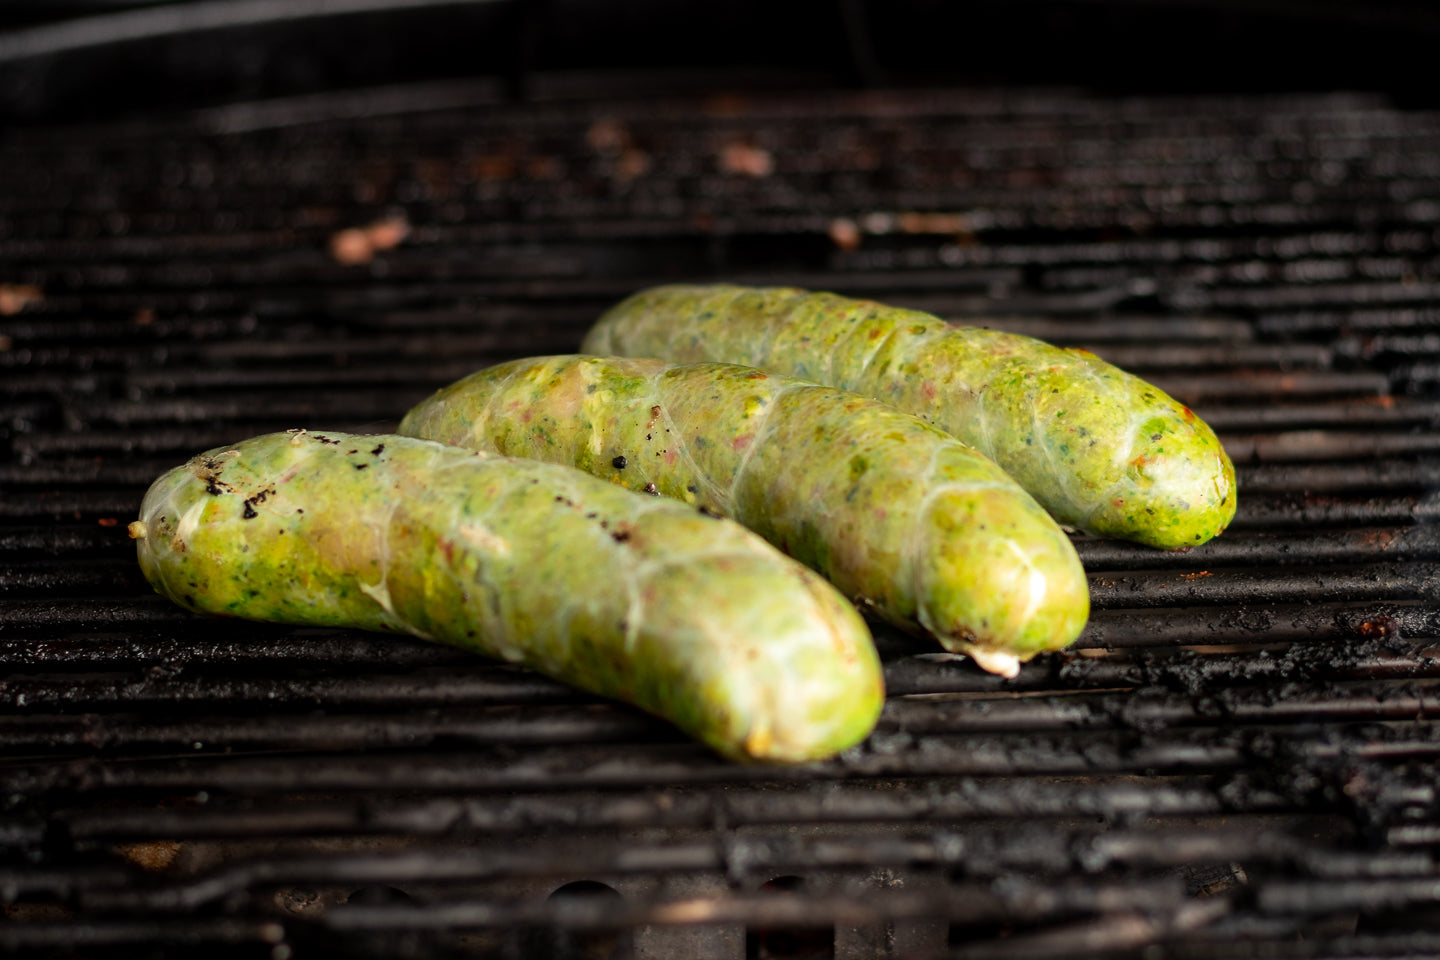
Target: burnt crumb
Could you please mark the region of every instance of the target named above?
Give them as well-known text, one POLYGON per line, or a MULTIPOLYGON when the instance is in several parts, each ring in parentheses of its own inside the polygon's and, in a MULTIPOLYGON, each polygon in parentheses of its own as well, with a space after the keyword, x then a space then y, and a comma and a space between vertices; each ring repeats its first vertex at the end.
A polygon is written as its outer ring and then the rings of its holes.
POLYGON ((1150 435, 1150 439, 1153 441, 1158 441, 1162 439, 1163 435, 1162 433, 1155 433, 1150 435))
POLYGON ((1358 626, 1358 632, 1367 639, 1378 639, 1398 635, 1399 631, 1399 625, 1395 619, 1384 614, 1364 620, 1358 626))
POLYGON ((561 503, 567 506, 574 507, 575 505, 574 501, 562 495, 554 495, 554 502, 561 503))
POLYGON ((275 488, 266 488, 243 501, 244 505, 244 510, 242 513, 242 519, 251 519, 258 515, 254 508, 256 504, 264 502, 271 495, 275 493, 275 488))
MULTIPOLYGON (((194 474, 197 478, 205 483, 205 491, 212 496, 231 491, 232 487, 220 479, 228 460, 224 456, 198 457, 195 462, 198 467, 194 474)), ((231 451, 229 456, 238 456, 238 452, 231 451)))
POLYGON ((651 482, 652 483, 647 483, 642 491, 651 495, 658 496, 659 492, 655 483, 651 482))
POLYGON ((705 516, 716 519, 723 519, 723 514, 706 505, 702 505, 697 508, 699 513, 705 516))
POLYGON ((689 493, 693 494, 697 494, 698 492, 697 486, 693 483, 687 485, 686 489, 689 493))
POLYGON ((610 532, 611 538, 618 543, 625 543, 631 538, 631 532, 627 529, 618 529, 610 532))
POLYGON ((371 455, 378 457, 383 451, 385 447, 384 443, 380 443, 374 448, 370 451, 371 455))
POLYGON ((594 512, 590 512, 585 514, 585 519, 594 519, 599 515, 594 512))
POLYGON ((339 445, 340 441, 322 435, 310 434, 309 436, 321 443, 333 445, 339 445))
POLYGON ((626 468, 628 463, 627 457, 620 455, 613 458, 612 463, 612 467, 618 470, 622 470, 626 468))
POLYGON ((356 470, 363 470, 368 468, 369 464, 360 463, 362 464, 355 464, 353 465, 356 470))
POLYGON ((354 449, 348 450, 346 455, 354 455, 358 453, 358 448, 354 449))
POLYGON ((193 595, 189 594, 185 594, 183 598, 186 605, 193 608, 195 605, 195 601, 193 595))

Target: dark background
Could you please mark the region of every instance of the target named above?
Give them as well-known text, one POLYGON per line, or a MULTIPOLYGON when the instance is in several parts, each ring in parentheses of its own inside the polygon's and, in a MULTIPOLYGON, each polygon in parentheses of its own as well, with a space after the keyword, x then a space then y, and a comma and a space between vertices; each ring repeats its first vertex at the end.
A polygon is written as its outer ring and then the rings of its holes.
POLYGON ((1387 93, 1403 106, 1429 106, 1437 100, 1433 53, 1440 38, 1440 16, 1430 4, 1411 2, 1354 3, 1216 0, 1139 2, 1057 0, 958 3, 945 0, 796 0, 789 2, 676 3, 671 0, 501 0, 425 4, 228 0, 141 4, 87 0, 54 3, 18 0, 0 6, 0 119, 27 122, 111 118, 195 105, 414 81, 482 77, 503 78, 517 98, 544 93, 540 77, 575 71, 638 71, 635 92, 645 94, 645 71, 665 71, 662 92, 674 92, 678 67, 702 87, 723 73, 726 85, 749 82, 770 88, 847 85, 1006 84, 1076 85, 1096 92, 1197 93, 1357 89, 1387 93))

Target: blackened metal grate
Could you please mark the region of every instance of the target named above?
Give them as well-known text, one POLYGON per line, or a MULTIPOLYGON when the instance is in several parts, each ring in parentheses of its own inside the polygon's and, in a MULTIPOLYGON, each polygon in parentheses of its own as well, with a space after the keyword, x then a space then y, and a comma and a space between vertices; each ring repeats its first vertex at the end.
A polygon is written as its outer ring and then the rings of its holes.
POLYGON ((41 955, 436 956, 831 957, 1440 957, 1440 586, 1440 402, 1440 114, 1396 111, 1374 96, 1101 99, 1064 91, 954 90, 633 101, 606 95, 599 81, 589 97, 506 104, 488 84, 388 89, 347 119, 355 95, 226 107, 167 122, 27 131, 0 145, 0 869, 0 950, 41 955), (837 761, 796 770, 725 765, 652 721, 518 670, 403 638, 195 619, 149 593, 123 531, 151 478, 198 449, 293 425, 382 431, 431 390, 476 367, 515 356, 572 350, 600 310, 637 287, 682 277, 794 283, 888 300, 1092 348, 1167 387, 1218 426, 1240 467, 1241 511, 1230 533, 1176 555, 1081 538, 1096 610, 1082 642, 1005 682, 882 631, 890 703, 874 737, 837 761), (410 226, 403 244, 346 265, 330 252, 336 232, 398 217, 410 226))

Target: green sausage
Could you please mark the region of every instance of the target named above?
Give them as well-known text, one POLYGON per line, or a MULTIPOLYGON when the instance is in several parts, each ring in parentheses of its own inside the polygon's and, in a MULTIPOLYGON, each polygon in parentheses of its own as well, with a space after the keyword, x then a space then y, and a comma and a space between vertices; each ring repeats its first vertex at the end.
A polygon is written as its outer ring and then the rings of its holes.
POLYGON ((860 605, 911 632, 928 632, 949 649, 969 654, 988 670, 1014 676, 1022 660, 1072 643, 1087 621, 1089 602, 1086 575, 1069 538, 1038 504, 990 460, 938 429, 878 401, 848 392, 729 363, 668 366, 663 361, 565 356, 515 361, 480 371, 438 392, 406 415, 399 432, 475 449, 569 464, 636 490, 655 491, 738 521, 825 576, 860 605))
POLYGON ((1028 337, 984 329, 953 326, 929 314, 792 288, 717 286, 662 286, 635 294, 604 315, 582 343, 584 353, 663 358, 672 362, 719 361, 747 364, 851 390, 884 400, 937 425, 993 458, 1061 522, 1091 533, 1172 549, 1201 544, 1222 532, 1235 515, 1235 469, 1212 430, 1189 410, 1153 386, 1081 350, 1058 348, 1028 337))
POLYGON ((794 763, 826 756, 859 742, 872 730, 883 702, 883 679, 865 621, 832 587, 737 524, 704 516, 680 503, 635 494, 560 465, 481 455, 409 437, 291 431, 208 451, 164 475, 149 489, 132 530, 144 574, 157 591, 192 611, 258 620, 409 633, 524 665, 586 690, 634 704, 671 722, 730 758, 794 763))

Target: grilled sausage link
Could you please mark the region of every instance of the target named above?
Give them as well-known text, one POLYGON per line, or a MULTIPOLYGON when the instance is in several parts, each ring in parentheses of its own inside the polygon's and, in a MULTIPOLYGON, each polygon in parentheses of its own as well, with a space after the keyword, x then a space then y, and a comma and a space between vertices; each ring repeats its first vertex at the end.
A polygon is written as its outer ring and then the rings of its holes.
POLYGON ((788 762, 823 757, 856 743, 872 729, 883 701, 883 680, 867 628, 855 610, 822 579, 732 522, 707 517, 680 503, 635 494, 569 468, 470 452, 408 437, 296 432, 264 436, 202 454, 156 480, 144 499, 139 520, 131 526, 143 572, 157 591, 192 611, 267 621, 403 632, 518 663, 598 694, 624 700, 665 718, 730 758, 788 762))
POLYGON ((887 401, 940 427, 994 459, 1060 521, 1086 531, 1168 549, 1198 545, 1223 532, 1235 513, 1235 468, 1210 427, 1157 388, 1082 350, 1058 348, 1032 338, 984 329, 953 326, 931 315, 838 296, 786 288, 719 286, 663 286, 638 293, 610 310, 583 340, 584 353, 663 358, 677 363, 710 360, 747 364, 851 390, 887 401))
POLYGON ((670 366, 655 360, 562 356, 515 361, 477 372, 442 390, 409 412, 399 431, 464 447, 572 465, 634 489, 663 493, 738 521, 827 577, 852 599, 906 630, 930 633, 949 649, 969 654, 987 669, 1013 676, 1021 661, 1072 642, 1086 623, 1090 603, 1085 573, 1068 537, 1037 503, 994 463, 944 432, 889 406, 856 394, 728 363, 670 366))

